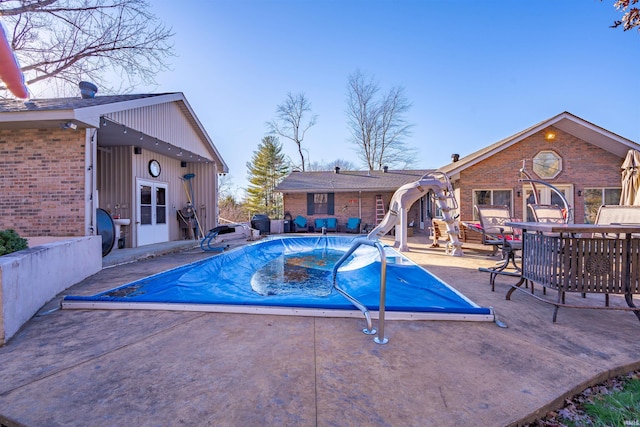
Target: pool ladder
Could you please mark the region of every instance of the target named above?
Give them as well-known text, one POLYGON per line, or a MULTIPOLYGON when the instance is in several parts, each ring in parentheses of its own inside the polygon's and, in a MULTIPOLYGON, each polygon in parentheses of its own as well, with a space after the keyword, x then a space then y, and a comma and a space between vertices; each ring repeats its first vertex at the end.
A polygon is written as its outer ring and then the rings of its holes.
POLYGON ((365 239, 358 239, 351 247, 336 263, 333 269, 333 287, 359 309, 364 314, 367 324, 367 328, 363 329, 363 333, 371 335, 378 333, 373 342, 380 344, 386 344, 388 341, 384 334, 385 303, 386 289, 386 256, 382 244, 377 241, 365 239), (370 314, 368 309, 363 304, 343 290, 338 287, 336 281, 337 271, 341 264, 361 245, 368 245, 377 248, 380 254, 381 262, 380 291, 379 318, 379 327, 377 332, 373 327, 370 314))

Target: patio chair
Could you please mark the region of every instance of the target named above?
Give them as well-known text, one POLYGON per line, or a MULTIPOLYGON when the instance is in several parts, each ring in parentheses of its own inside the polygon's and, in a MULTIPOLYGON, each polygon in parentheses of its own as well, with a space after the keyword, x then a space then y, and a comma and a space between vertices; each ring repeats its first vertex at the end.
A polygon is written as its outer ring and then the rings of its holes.
MULTIPOLYGON (((640 206, 616 205, 601 205, 596 216, 595 224, 600 225, 607 224, 605 225, 614 224, 636 224, 640 225, 640 206)), ((614 238, 619 236, 608 234, 603 237, 614 238)), ((640 238, 640 234, 635 233, 631 235, 634 238, 640 238)))
POLYGON ((478 229, 482 235, 481 243, 484 245, 489 245, 494 247, 494 255, 500 249, 507 250, 514 247, 521 246, 521 241, 516 238, 513 228, 505 225, 506 222, 513 221, 508 206, 504 205, 475 205, 474 208, 477 214, 479 220, 478 229))
POLYGON ((314 226, 316 232, 321 232, 324 228, 324 231, 329 232, 337 232, 337 218, 331 217, 327 218, 318 218, 314 220, 315 228, 314 226))
POLYGON ((293 221, 294 232, 308 232, 308 223, 306 218, 300 215, 298 215, 293 221))
POLYGON ((494 254, 500 249, 502 256, 502 263, 493 268, 480 268, 479 271, 487 272, 491 273, 490 282, 493 292, 495 289, 495 279, 497 275, 520 276, 520 268, 515 263, 516 252, 522 250, 522 241, 512 227, 505 225, 506 222, 512 221, 511 215, 508 206, 504 205, 475 205, 474 208, 477 214, 479 221, 479 228, 482 234, 482 244, 493 246, 494 250, 494 254), (510 263, 516 271, 505 271, 508 267, 510 263))
POLYGON ((566 223, 566 217, 565 213, 561 207, 557 205, 529 204, 527 205, 531 210, 533 214, 534 218, 536 222, 555 223, 566 223))
POLYGON ((360 233, 360 229, 361 219, 359 218, 349 218, 346 225, 346 232, 349 233, 359 234, 360 233))

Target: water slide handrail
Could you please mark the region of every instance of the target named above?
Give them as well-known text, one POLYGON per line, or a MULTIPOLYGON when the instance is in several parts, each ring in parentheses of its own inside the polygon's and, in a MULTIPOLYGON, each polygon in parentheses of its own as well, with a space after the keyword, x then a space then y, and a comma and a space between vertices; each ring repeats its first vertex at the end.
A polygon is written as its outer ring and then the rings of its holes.
POLYGON ((458 238, 459 230, 456 218, 451 212, 459 207, 449 179, 443 172, 432 172, 424 175, 418 180, 404 185, 397 189, 391 199, 389 209, 381 222, 366 237, 371 240, 379 239, 396 226, 396 243, 400 251, 408 251, 407 236, 407 212, 413 204, 422 197, 428 194, 428 190, 433 190, 438 205, 442 211, 452 249, 450 253, 454 256, 462 256, 463 252, 458 238))
POLYGON ((363 304, 343 290, 338 287, 336 282, 337 270, 356 249, 362 245, 368 245, 377 248, 380 254, 381 262, 380 293, 379 316, 379 322, 378 335, 374 338, 374 342, 381 344, 385 344, 389 341, 384 335, 385 302, 386 294, 386 256, 382 244, 377 241, 365 239, 358 239, 353 244, 349 250, 337 261, 333 268, 333 285, 336 290, 356 306, 364 314, 367 324, 367 328, 362 330, 366 334, 375 334, 376 330, 373 328, 369 310, 363 304))
POLYGON ((458 205, 457 200, 454 196, 454 191, 451 183, 449 177, 445 173, 437 171, 433 171, 428 174, 425 174, 421 179, 427 179, 432 176, 440 181, 445 183, 446 189, 449 195, 450 195, 449 199, 451 200, 452 204, 453 205, 449 207, 453 210, 457 210, 459 206, 458 205))

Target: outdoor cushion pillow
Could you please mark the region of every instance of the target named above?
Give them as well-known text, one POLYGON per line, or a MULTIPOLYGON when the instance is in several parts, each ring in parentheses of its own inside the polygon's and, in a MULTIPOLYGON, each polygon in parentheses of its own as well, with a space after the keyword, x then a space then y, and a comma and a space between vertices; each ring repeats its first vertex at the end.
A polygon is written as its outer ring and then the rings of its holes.
POLYGON ((336 228, 337 226, 337 219, 335 218, 328 218, 326 221, 326 227, 332 229, 336 228))
POLYGON ((296 225, 301 228, 302 228, 306 227, 307 223, 307 219, 301 216, 297 216, 295 220, 294 221, 295 225, 296 225))
POLYGON ((360 219, 358 218, 349 218, 347 224, 347 228, 351 229, 355 229, 359 225, 360 219))
POLYGON ((317 229, 321 229, 322 227, 326 227, 326 220, 324 219, 315 219, 315 228, 317 229))

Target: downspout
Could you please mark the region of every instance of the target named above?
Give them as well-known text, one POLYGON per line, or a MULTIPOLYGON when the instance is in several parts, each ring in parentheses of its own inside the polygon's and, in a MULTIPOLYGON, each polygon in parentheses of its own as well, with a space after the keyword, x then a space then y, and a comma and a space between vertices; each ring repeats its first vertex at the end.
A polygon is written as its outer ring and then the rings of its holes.
POLYGON ((96 221, 97 200, 96 181, 97 147, 97 129, 87 128, 85 131, 85 235, 91 236, 97 234, 96 221))
POLYGON ((220 176, 218 172, 218 166, 214 162, 214 169, 215 183, 214 187, 215 191, 213 203, 213 229, 219 225, 219 218, 220 214, 219 209, 219 184, 220 176))

